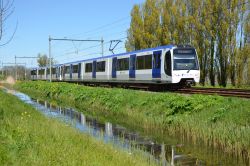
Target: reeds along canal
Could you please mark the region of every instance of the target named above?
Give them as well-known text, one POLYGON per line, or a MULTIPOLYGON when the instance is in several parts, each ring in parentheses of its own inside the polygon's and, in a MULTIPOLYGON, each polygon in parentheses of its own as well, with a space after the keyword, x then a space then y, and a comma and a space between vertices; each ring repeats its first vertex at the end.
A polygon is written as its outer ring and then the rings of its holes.
POLYGON ((160 132, 154 135, 146 135, 133 129, 126 128, 118 124, 110 123, 108 119, 100 121, 98 117, 89 116, 72 108, 68 108, 53 104, 49 103, 49 102, 31 98, 27 95, 19 92, 12 91, 13 94, 18 97, 22 101, 31 105, 44 114, 52 118, 57 118, 63 121, 63 122, 76 128, 83 132, 88 134, 107 143, 110 143, 119 148, 123 149, 129 153, 133 153, 133 151, 140 150, 145 154, 145 158, 151 162, 157 162, 161 165, 247 165, 248 163, 242 159, 227 155, 221 151, 216 149, 212 149, 203 144, 198 140, 196 144, 192 144, 188 142, 184 142, 188 139, 183 139, 184 136, 179 136, 178 138, 169 136, 160 132))

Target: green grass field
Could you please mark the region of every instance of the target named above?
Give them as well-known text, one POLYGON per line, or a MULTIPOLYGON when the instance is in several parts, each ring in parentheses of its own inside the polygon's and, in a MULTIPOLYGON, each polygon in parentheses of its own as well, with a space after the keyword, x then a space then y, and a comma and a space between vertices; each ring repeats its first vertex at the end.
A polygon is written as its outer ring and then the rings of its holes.
POLYGON ((120 165, 128 166, 127 165, 135 166, 133 165, 149 165, 144 157, 143 159, 142 154, 138 152, 133 153, 132 155, 127 152, 117 149, 111 145, 103 143, 82 133, 71 127, 55 119, 49 119, 30 106, 23 103, 14 96, 5 93, 0 89, 0 147, 0 165, 88 165, 99 166, 108 165, 106 166, 113 165, 115 166, 120 165))
POLYGON ((136 128, 142 128, 145 130, 164 130, 171 134, 186 135, 194 141, 201 140, 206 144, 221 149, 226 152, 250 158, 250 103, 248 99, 203 95, 183 95, 171 93, 156 93, 130 90, 113 88, 87 87, 74 84, 62 83, 36 82, 20 82, 15 86, 20 90, 34 97, 43 97, 53 99, 63 103, 86 111, 93 114, 103 115, 136 128))

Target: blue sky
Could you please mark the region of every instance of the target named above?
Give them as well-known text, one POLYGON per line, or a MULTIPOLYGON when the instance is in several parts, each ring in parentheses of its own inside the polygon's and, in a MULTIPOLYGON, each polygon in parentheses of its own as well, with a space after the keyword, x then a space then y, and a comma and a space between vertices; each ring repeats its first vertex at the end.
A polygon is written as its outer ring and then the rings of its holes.
MULTIPOLYGON (((130 23, 130 12, 134 4, 140 4, 144 2, 144 0, 104 0, 106 1, 98 0, 27 0, 23 1, 19 0, 15 0, 14 5, 15 9, 14 12, 7 21, 5 27, 5 34, 1 43, 3 43, 10 37, 14 30, 18 21, 18 25, 16 33, 12 41, 8 45, 0 47, 0 62, 14 62, 14 56, 37 56, 38 53, 47 54, 48 56, 48 38, 50 34, 52 38, 62 38, 87 39, 100 39, 103 37, 105 43, 104 48, 104 54, 109 56, 110 52, 108 50, 110 40, 122 39, 123 43, 120 43, 115 51, 115 53, 125 52, 124 46, 126 33, 130 23)), ((100 56, 101 51, 101 47, 99 43, 85 42, 74 42, 52 41, 52 55, 58 63, 83 59, 100 56)), ((35 59, 17 59, 17 63, 27 63, 27 67, 35 67, 37 64, 35 59)))

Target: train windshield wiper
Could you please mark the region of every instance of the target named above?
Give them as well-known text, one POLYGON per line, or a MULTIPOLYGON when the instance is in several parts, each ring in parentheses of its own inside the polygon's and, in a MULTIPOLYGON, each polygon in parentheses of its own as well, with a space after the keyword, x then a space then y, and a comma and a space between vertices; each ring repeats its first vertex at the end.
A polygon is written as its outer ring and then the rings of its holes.
POLYGON ((187 73, 189 73, 192 68, 192 66, 188 69, 187 73))

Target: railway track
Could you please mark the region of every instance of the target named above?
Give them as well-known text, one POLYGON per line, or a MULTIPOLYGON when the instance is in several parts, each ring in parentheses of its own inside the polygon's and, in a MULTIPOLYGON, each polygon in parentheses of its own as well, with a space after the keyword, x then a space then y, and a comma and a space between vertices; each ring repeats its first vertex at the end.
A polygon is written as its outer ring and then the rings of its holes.
MULTIPOLYGON (((181 88, 173 87, 175 88, 170 87, 166 87, 162 89, 157 86, 149 86, 145 85, 145 86, 140 85, 136 86, 131 86, 131 85, 125 88, 131 89, 147 91, 158 92, 164 92, 164 91, 187 94, 199 94, 212 95, 216 95, 228 97, 232 97, 249 98, 250 100, 250 90, 244 89, 234 89, 216 88, 198 88, 194 87, 186 88, 181 88)), ((122 88, 124 88, 123 86, 122 88)))
POLYGON ((250 98, 250 90, 240 89, 231 89, 215 88, 198 88, 192 87, 190 88, 183 88, 173 91, 175 92, 187 94, 203 94, 214 95, 214 94, 222 96, 234 97, 249 98, 250 98))
MULTIPOLYGON (((117 87, 128 89, 140 90, 144 91, 159 92, 171 92, 187 94, 200 94, 213 95, 217 95, 229 97, 233 97, 248 98, 250 99, 250 90, 242 89, 234 89, 216 88, 203 88, 191 87, 187 88, 171 87, 164 87, 157 85, 151 86, 153 85, 143 84, 134 85, 132 84, 125 84, 121 85, 114 85, 114 87, 117 87)), ((97 85, 100 86, 110 88, 112 88, 113 86, 108 85, 104 84, 105 85, 97 85)), ((95 85, 89 85, 92 86, 97 86, 95 85)))
POLYGON ((197 94, 216 95, 230 97, 250 98, 250 88, 249 90, 245 89, 234 89, 216 88, 203 88, 191 87, 187 88, 171 87, 165 87, 157 85, 151 86, 153 85, 145 84, 140 84, 136 85, 127 83, 127 84, 102 84, 97 84, 91 83, 93 84, 87 83, 89 84, 84 84, 77 82, 73 82, 76 83, 89 86, 99 86, 107 88, 117 87, 120 88, 130 89, 146 91, 157 92, 170 92, 186 94, 197 94))

